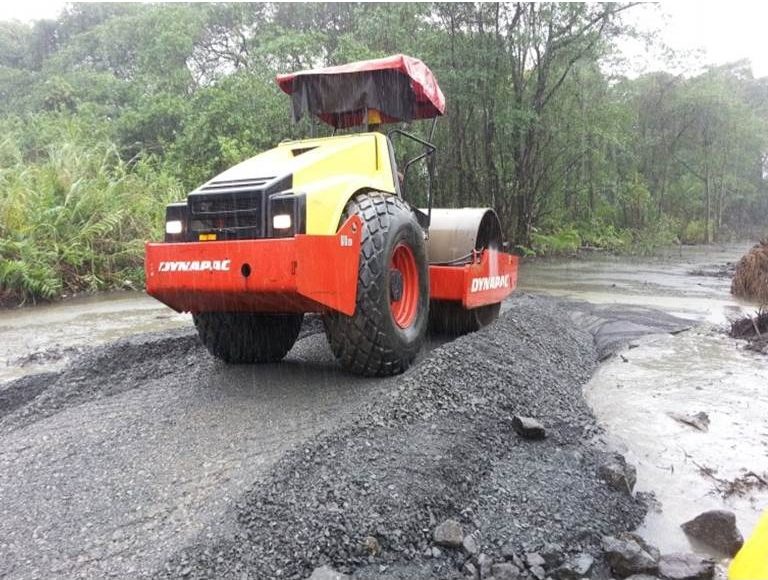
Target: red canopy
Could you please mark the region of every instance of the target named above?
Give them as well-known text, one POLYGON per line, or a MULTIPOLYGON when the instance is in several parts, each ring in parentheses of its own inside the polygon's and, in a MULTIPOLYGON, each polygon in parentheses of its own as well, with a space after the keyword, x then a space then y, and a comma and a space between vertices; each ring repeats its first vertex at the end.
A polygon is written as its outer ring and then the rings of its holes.
POLYGON ((350 126, 364 122, 367 109, 378 109, 386 122, 430 118, 445 114, 445 98, 429 68, 419 59, 399 54, 389 57, 324 68, 279 75, 276 80, 281 89, 293 97, 294 115, 298 120, 305 111, 314 114, 335 127, 350 126))

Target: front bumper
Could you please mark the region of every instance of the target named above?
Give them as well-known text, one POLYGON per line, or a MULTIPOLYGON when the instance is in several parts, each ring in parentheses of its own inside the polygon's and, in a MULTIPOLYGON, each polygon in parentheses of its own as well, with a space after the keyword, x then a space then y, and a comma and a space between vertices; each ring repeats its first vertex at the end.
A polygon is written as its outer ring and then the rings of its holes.
POLYGON ((179 312, 243 311, 252 312, 305 312, 333 310, 352 316, 355 308, 362 222, 358 216, 351 216, 335 235, 297 235, 292 238, 174 243, 147 243, 145 264, 147 293, 179 312))

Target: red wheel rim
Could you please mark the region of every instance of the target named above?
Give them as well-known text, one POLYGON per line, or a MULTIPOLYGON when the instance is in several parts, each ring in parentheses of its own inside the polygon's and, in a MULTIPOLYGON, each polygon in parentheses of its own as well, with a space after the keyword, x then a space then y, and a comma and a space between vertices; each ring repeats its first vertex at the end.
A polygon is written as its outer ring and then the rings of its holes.
POLYGON ((394 300, 390 293, 390 309, 394 320, 398 327, 405 329, 412 325, 416 317, 418 307, 419 291, 419 275, 414 254, 408 245, 401 243, 395 247, 390 264, 390 273, 398 271, 402 279, 402 293, 399 300, 394 300))

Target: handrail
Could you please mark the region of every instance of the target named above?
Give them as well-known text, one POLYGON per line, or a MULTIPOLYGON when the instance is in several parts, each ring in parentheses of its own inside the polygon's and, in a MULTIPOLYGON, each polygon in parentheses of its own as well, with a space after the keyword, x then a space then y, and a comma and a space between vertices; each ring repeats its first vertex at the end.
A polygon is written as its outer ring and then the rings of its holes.
MULTIPOLYGON (((392 136, 397 134, 410 139, 424 146, 426 151, 407 161, 403 173, 403 182, 401 185, 401 190, 405 190, 406 180, 409 168, 415 163, 425 158, 428 158, 427 163, 428 180, 427 189, 427 231, 431 222, 432 200, 432 188, 434 176, 434 159, 433 155, 437 149, 434 144, 396 127, 387 133, 387 137, 391 139, 392 136)), ((430 134, 430 141, 432 140, 435 131, 437 118, 434 118, 430 134)))

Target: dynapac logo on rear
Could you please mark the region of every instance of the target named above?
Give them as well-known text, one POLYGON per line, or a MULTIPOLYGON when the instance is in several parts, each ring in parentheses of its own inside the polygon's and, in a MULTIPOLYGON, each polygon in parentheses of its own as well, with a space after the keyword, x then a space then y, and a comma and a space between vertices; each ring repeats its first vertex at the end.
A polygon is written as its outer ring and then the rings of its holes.
POLYGON ((202 261, 165 261, 159 263, 158 272, 188 272, 211 271, 230 271, 231 260, 204 260, 202 261))
POLYGON ((502 276, 496 276, 473 278, 471 284, 471 292, 476 292, 499 289, 500 288, 510 288, 510 275, 504 275, 502 276))

